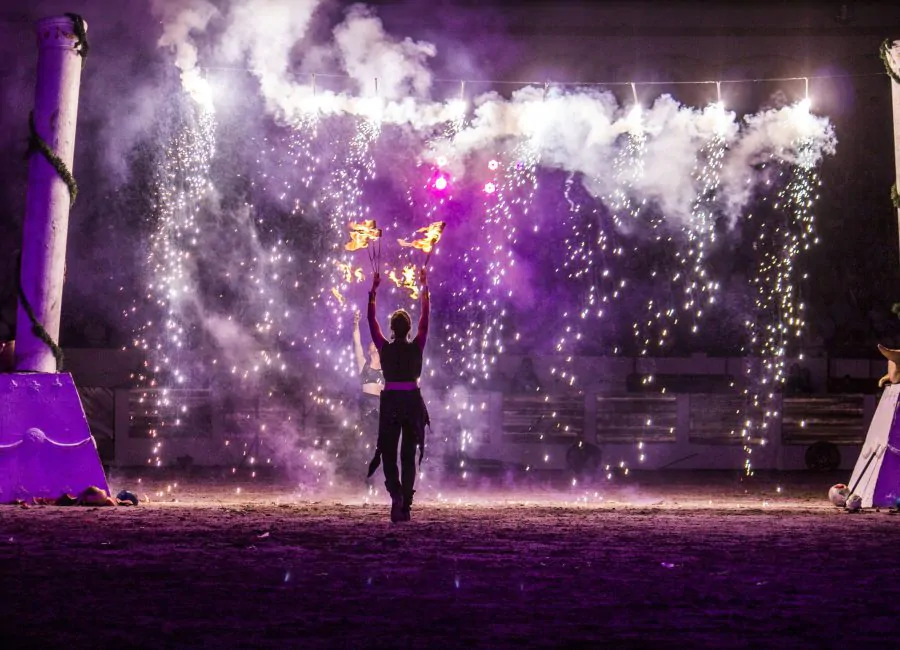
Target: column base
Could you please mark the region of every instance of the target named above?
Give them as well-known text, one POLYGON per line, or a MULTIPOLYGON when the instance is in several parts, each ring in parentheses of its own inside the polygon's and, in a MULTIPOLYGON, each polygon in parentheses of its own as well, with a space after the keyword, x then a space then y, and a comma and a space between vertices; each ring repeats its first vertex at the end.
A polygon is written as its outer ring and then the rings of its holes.
POLYGON ((65 373, 0 373, 0 503, 12 503, 20 499, 27 501, 35 497, 57 498, 67 493, 77 495, 93 485, 109 493, 109 486, 72 375, 65 373))

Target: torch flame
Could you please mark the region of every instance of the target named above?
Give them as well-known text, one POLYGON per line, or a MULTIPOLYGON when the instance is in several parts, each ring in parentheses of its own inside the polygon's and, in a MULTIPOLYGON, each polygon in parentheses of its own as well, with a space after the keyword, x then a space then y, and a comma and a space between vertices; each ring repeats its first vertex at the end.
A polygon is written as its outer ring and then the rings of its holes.
POLYGON ((388 271, 388 277, 397 287, 409 290, 411 299, 416 300, 419 295, 417 277, 417 269, 415 265, 407 265, 401 270, 399 275, 393 270, 388 271))
POLYGON ((382 231, 376 227, 376 222, 373 220, 366 220, 358 223, 352 222, 349 225, 350 242, 344 245, 347 251, 354 251, 366 248, 370 242, 381 237, 382 231))
POLYGON ((362 268, 356 268, 354 269, 351 263, 343 263, 338 260, 334 260, 338 269, 343 276, 345 282, 349 283, 354 281, 358 283, 364 281, 365 277, 362 268))
POLYGON ((432 249, 439 241, 445 225, 444 221, 438 221, 417 230, 416 233, 423 233, 422 237, 412 241, 398 240, 399 244, 404 247, 410 247, 419 249, 426 253, 431 253, 432 249))

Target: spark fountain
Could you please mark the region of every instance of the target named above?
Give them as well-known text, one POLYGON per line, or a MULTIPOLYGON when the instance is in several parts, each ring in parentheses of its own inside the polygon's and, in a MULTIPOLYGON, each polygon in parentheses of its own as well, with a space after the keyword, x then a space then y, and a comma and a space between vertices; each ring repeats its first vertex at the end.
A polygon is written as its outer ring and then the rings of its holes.
MULTIPOLYGON (((161 195, 160 209, 207 222, 158 233, 151 262, 153 299, 165 314, 136 340, 154 356, 150 369, 167 374, 165 390, 230 359, 246 391, 263 390, 252 380, 257 368, 284 367, 288 381, 304 385, 304 399, 333 425, 303 425, 323 449, 333 449, 336 427, 354 430, 353 386, 356 376, 349 326, 364 293, 367 270, 381 269, 391 300, 414 309, 416 258, 397 241, 433 222, 448 224, 431 279, 443 290, 434 293, 433 337, 423 379, 443 400, 445 447, 469 454, 499 448, 480 432, 503 426, 497 415, 506 379, 502 367, 509 354, 541 355, 549 385, 542 396, 553 416, 532 434, 541 441, 538 465, 558 468, 563 456, 542 437, 570 436, 570 422, 551 404, 593 400, 580 381, 591 355, 615 356, 633 352, 646 389, 667 387, 654 379, 653 355, 666 354, 685 337, 701 347, 703 320, 736 317, 753 324, 744 353, 761 357, 760 376, 746 377, 733 391, 747 391, 747 454, 766 439, 754 431, 777 413, 762 385, 780 385, 787 348, 786 330, 804 327, 796 264, 812 237, 812 209, 817 164, 835 145, 830 124, 797 104, 738 118, 719 103, 695 110, 664 94, 645 107, 638 103, 621 105, 610 92, 594 87, 526 86, 505 97, 493 92, 473 99, 469 115, 462 81, 459 95, 440 103, 425 95, 427 71, 421 58, 379 30, 386 51, 395 52, 417 81, 414 89, 401 83, 366 80, 345 60, 360 96, 323 88, 316 75, 280 77, 281 63, 263 57, 273 68, 252 70, 274 125, 255 164, 236 171, 249 183, 248 197, 229 197, 229 182, 214 178, 218 151, 211 150, 197 186, 214 190, 215 210, 202 210, 203 197, 161 195), (222 311, 237 341, 255 341, 252 356, 228 354, 225 338, 194 373, 180 347, 186 327, 178 310, 209 305, 208 288, 191 280, 190 265, 214 251, 236 267, 221 283, 241 317, 222 311), (758 248, 757 301, 748 312, 730 313, 727 297, 740 290, 716 272, 715 257, 756 225, 775 235, 758 248), (198 228, 215 240, 219 224, 236 222, 234 203, 250 213, 233 232, 251 243, 192 247, 182 234, 198 228), (386 259, 353 249, 344 246, 347 227, 377 222, 386 259), (269 227, 273 203, 284 210, 277 233, 269 227), (269 165, 282 151, 284 160, 276 180, 269 165), (178 254, 168 259, 161 251, 175 237, 178 254), (194 294, 177 303, 173 289, 194 294), (620 334, 632 322, 633 340, 620 334), (569 205, 560 219, 555 203, 569 205)), ((210 106, 220 79, 183 69, 184 88, 202 110, 210 106)), ((653 455, 639 435, 635 448, 607 462, 607 477, 653 455)), ((179 161, 177 147, 167 152, 163 170, 179 161)), ((652 415, 646 414, 645 430, 659 428, 652 415)), ((150 464, 165 463, 157 445, 150 464)), ((353 55, 338 47, 338 57, 353 55)))

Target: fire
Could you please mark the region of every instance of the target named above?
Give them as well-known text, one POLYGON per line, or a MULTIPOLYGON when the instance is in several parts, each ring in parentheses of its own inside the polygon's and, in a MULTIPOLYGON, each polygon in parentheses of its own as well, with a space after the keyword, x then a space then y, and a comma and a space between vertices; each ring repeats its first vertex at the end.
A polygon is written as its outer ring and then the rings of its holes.
POLYGON ((357 223, 351 222, 349 225, 350 242, 344 245, 347 251, 354 251, 366 248, 370 241, 380 238, 382 234, 382 230, 377 228, 375 220, 367 220, 357 223))
POLYGON ((342 307, 345 303, 345 299, 344 297, 337 288, 332 288, 332 293, 338 301, 342 307))
POLYGON ((410 291, 410 296, 413 300, 417 299, 419 295, 417 277, 417 267, 414 265, 407 265, 401 271, 399 275, 393 270, 388 271, 388 277, 397 287, 406 289, 410 291))
POLYGON ((419 249, 426 253, 431 253, 433 248, 439 241, 445 225, 444 221, 438 221, 417 230, 416 233, 423 233, 422 237, 412 241, 398 240, 399 244, 404 247, 411 247, 419 249))
POLYGON ((338 260, 334 260, 338 269, 343 275, 345 282, 363 282, 365 278, 362 268, 353 268, 352 264, 348 263, 343 263, 338 260))

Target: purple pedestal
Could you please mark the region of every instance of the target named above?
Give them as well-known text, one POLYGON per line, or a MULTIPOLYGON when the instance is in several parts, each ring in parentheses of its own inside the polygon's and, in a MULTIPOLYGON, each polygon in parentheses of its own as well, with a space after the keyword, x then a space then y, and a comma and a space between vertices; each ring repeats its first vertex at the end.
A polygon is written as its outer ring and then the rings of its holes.
POLYGON ((872 501, 873 505, 879 507, 894 507, 900 499, 900 409, 895 407, 894 417, 884 446, 879 452, 880 464, 873 492, 872 501))
POLYGON ((875 507, 894 507, 900 497, 900 384, 892 384, 885 389, 880 400, 850 480, 849 486, 862 498, 862 508, 875 507))
POLYGON ((74 383, 70 374, 15 373, 0 375, 0 503, 10 503, 16 500, 37 497, 57 498, 65 493, 78 494, 88 487, 96 486, 109 493, 109 486, 74 383))

